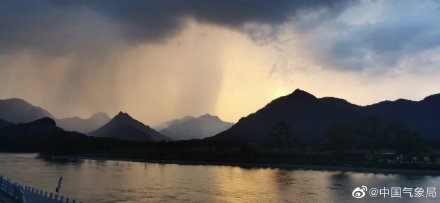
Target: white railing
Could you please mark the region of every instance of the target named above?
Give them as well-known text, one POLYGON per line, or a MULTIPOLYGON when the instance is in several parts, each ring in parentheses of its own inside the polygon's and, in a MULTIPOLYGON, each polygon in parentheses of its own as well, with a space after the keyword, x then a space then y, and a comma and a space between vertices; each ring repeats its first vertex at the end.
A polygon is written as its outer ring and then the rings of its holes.
POLYGON ((0 176, 0 192, 4 192, 5 193, 14 199, 18 200, 20 202, 25 202, 23 199, 23 194, 22 187, 19 185, 15 183, 11 183, 8 179, 3 178, 3 176, 0 176))
MULTIPOLYGON (((0 175, 0 191, 5 193, 19 202, 26 203, 77 203, 77 201, 69 198, 65 198, 57 194, 49 193, 46 191, 40 190, 32 187, 26 186, 21 185, 16 183, 12 183, 9 179, 7 179, 0 175)), ((83 202, 78 202, 81 203, 83 202)))

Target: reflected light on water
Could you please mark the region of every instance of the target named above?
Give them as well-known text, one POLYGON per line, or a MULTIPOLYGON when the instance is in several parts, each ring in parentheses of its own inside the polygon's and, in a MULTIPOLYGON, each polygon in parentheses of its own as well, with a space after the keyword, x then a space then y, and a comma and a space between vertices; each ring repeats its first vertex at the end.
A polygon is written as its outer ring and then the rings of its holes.
MULTIPOLYGON (((109 161, 87 160, 72 163, 47 161, 42 159, 37 159, 35 154, 0 154, 0 173, 14 181, 51 192, 55 189, 59 177, 63 175, 62 195, 88 202, 350 202, 354 200, 351 194, 353 188, 364 185, 368 187, 417 186, 425 187, 430 186, 440 188, 439 177, 389 175, 365 173, 316 171, 257 168, 247 168, 226 166, 183 165, 171 164, 159 164, 123 161, 109 161)), ((389 202, 391 199, 375 199, 379 201, 389 202)), ((437 202, 434 200, 422 199, 427 202, 437 202)))

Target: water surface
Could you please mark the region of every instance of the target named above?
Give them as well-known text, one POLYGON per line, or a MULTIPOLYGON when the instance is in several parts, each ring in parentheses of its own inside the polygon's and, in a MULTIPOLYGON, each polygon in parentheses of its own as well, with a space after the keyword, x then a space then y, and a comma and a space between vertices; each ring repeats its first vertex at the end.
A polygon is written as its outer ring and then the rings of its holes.
POLYGON ((0 174, 6 176, 14 181, 51 192, 55 190, 59 177, 63 175, 62 195, 87 202, 364 202, 368 201, 375 202, 381 201, 388 202, 438 202, 440 198, 434 199, 426 198, 386 198, 380 197, 372 198, 367 196, 361 199, 352 198, 352 192, 354 188, 364 185, 369 188, 374 187, 378 188, 399 186, 404 187, 436 187, 440 194, 440 177, 391 175, 366 173, 317 171, 258 168, 246 168, 230 166, 213 166, 146 163, 123 161, 110 161, 88 160, 72 163, 48 161, 36 158, 37 154, 0 154, 0 174))

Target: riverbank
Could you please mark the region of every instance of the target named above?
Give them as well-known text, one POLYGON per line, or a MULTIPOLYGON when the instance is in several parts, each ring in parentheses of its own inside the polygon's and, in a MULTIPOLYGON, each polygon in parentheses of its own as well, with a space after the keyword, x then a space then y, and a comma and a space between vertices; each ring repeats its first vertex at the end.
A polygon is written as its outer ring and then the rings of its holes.
POLYGON ((440 170, 409 169, 389 168, 366 167, 350 166, 326 165, 298 164, 274 163, 259 163, 237 162, 223 162, 215 161, 211 162, 207 161, 200 161, 178 160, 154 160, 146 159, 124 158, 101 157, 85 156, 56 156, 51 158, 54 160, 72 161, 87 160, 99 160, 122 161, 141 162, 146 163, 167 164, 190 165, 201 165, 224 166, 233 166, 245 168, 272 168, 292 170, 303 170, 326 171, 353 172, 362 173, 385 174, 411 175, 424 176, 440 176, 440 170))

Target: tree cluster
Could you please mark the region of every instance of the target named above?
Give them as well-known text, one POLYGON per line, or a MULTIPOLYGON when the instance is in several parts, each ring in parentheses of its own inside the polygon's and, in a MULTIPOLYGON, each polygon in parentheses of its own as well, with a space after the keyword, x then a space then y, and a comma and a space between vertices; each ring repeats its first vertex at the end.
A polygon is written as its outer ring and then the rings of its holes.
POLYGON ((426 150, 427 146, 426 142, 417 132, 412 130, 407 126, 400 122, 391 122, 386 124, 380 117, 372 117, 353 124, 341 124, 335 125, 328 129, 326 136, 328 140, 328 147, 335 150, 340 151, 355 149, 367 149, 373 151, 379 149, 390 149, 395 151, 400 154, 407 155, 421 152, 426 150))

